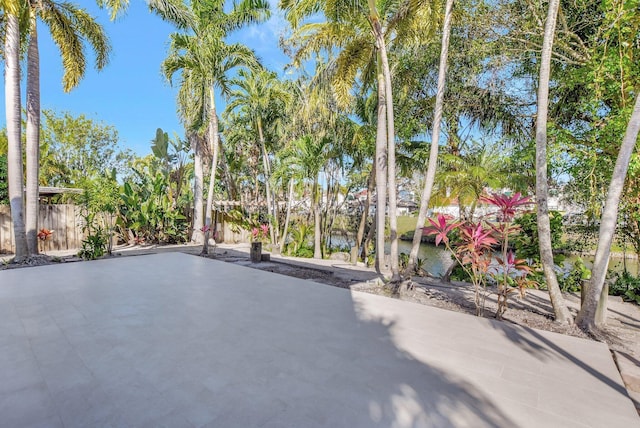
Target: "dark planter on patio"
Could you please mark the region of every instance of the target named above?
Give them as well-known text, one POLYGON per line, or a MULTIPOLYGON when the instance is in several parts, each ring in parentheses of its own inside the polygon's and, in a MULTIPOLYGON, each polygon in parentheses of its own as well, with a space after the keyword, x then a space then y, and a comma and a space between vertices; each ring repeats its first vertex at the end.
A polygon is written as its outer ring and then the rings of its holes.
POLYGON ((253 242, 251 243, 250 254, 250 259, 252 263, 258 263, 261 261, 262 257, 262 242, 253 242))

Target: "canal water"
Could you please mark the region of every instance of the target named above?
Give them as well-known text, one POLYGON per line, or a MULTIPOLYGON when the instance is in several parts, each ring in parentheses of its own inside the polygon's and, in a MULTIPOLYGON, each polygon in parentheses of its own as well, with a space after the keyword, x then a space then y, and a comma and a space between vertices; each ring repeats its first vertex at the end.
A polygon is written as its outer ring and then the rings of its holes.
MULTIPOLYGON (((424 261, 423 268, 432 275, 437 277, 444 274, 453 261, 449 252, 442 245, 438 247, 432 244, 423 243, 420 246, 418 258, 424 261)), ((633 276, 638 276, 639 268, 638 260, 627 255, 626 261, 620 255, 616 254, 610 258, 609 267, 609 272, 622 272, 625 268, 625 262, 626 262, 626 268, 633 276)), ((570 255, 565 259, 563 267, 565 271, 571 271, 574 262, 579 258, 582 259, 586 267, 590 269, 592 266, 594 256, 590 255, 570 255)), ((412 242, 399 240, 399 252, 409 254, 411 249, 412 242)), ((334 246, 337 242, 343 243, 344 239, 340 237, 333 237, 334 246)), ((389 250, 387 243, 387 251, 389 250)))

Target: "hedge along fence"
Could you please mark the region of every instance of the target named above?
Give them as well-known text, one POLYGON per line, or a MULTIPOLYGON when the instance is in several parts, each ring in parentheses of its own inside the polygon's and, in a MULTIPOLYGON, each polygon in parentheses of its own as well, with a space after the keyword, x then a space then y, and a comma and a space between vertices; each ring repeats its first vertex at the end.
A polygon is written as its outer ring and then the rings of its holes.
MULTIPOLYGON (((83 229, 83 222, 80 212, 80 207, 73 205, 57 204, 49 205, 41 204, 39 210, 38 230, 45 228, 54 232, 49 240, 45 243, 40 243, 40 251, 61 250, 72 250, 79 249, 85 236, 83 229)), ((13 253, 15 248, 13 230, 9 206, 5 205, 0 205, 0 253, 13 253)))

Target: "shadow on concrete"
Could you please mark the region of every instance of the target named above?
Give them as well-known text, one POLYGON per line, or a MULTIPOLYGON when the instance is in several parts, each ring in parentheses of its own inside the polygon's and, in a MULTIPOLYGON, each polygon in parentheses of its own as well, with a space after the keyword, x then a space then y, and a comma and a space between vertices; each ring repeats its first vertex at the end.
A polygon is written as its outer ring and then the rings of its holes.
POLYGON ((502 333, 512 342, 536 356, 539 360, 544 361, 553 358, 561 358, 569 361, 616 392, 621 394, 627 397, 627 391, 623 386, 613 380, 607 375, 597 370, 577 356, 548 339, 537 331, 533 329, 524 329, 497 322, 490 323, 494 328, 502 333))
POLYGON ((376 388, 371 388, 369 394, 362 394, 357 401, 357 406, 352 410, 358 413, 363 412, 368 415, 370 426, 416 427, 420 426, 443 427, 455 426, 494 427, 503 427, 516 426, 514 422, 499 409, 489 397, 475 386, 459 377, 453 372, 443 370, 434 365, 424 363, 395 345, 392 333, 396 322, 387 319, 362 316, 366 311, 358 302, 354 302, 354 317, 351 321, 357 328, 357 337, 353 338, 352 346, 361 349, 369 349, 374 352, 365 357, 361 367, 350 368, 350 373, 344 373, 344 381, 348 382, 352 376, 369 377, 376 388))
POLYGON ((640 321, 640 320, 627 314, 615 310, 609 307, 608 306, 607 310, 618 315, 619 316, 635 322, 639 324, 627 323, 621 321, 621 322, 636 328, 640 328, 640 321))
MULTIPOLYGON (((395 323, 390 318, 367 315, 367 309, 354 299, 350 291, 326 285, 320 285, 278 274, 207 260, 216 273, 211 292, 225 296, 225 304, 216 303, 210 311, 213 325, 229 325, 225 337, 237 337, 229 349, 219 343, 208 357, 215 367, 225 367, 221 371, 208 374, 209 382, 218 385, 229 385, 222 394, 242 398, 235 409, 224 409, 225 416, 212 420, 212 426, 237 426, 247 413, 257 417, 243 426, 253 426, 256 420, 261 426, 392 427, 444 427, 463 426, 486 427, 510 427, 516 425, 482 390, 453 373, 417 359, 395 344, 393 334, 395 323)), ((380 297, 367 295, 365 299, 380 297)))

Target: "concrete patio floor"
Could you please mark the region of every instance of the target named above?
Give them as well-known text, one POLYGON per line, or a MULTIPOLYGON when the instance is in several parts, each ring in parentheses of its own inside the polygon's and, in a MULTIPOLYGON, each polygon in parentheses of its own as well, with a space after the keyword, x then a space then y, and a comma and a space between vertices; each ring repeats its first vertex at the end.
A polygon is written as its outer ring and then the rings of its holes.
POLYGON ((343 289, 179 253, 162 254, 0 271, 0 427, 29 427, 163 426, 174 427, 448 427, 640 427, 640 420, 624 388, 607 345, 343 289))

